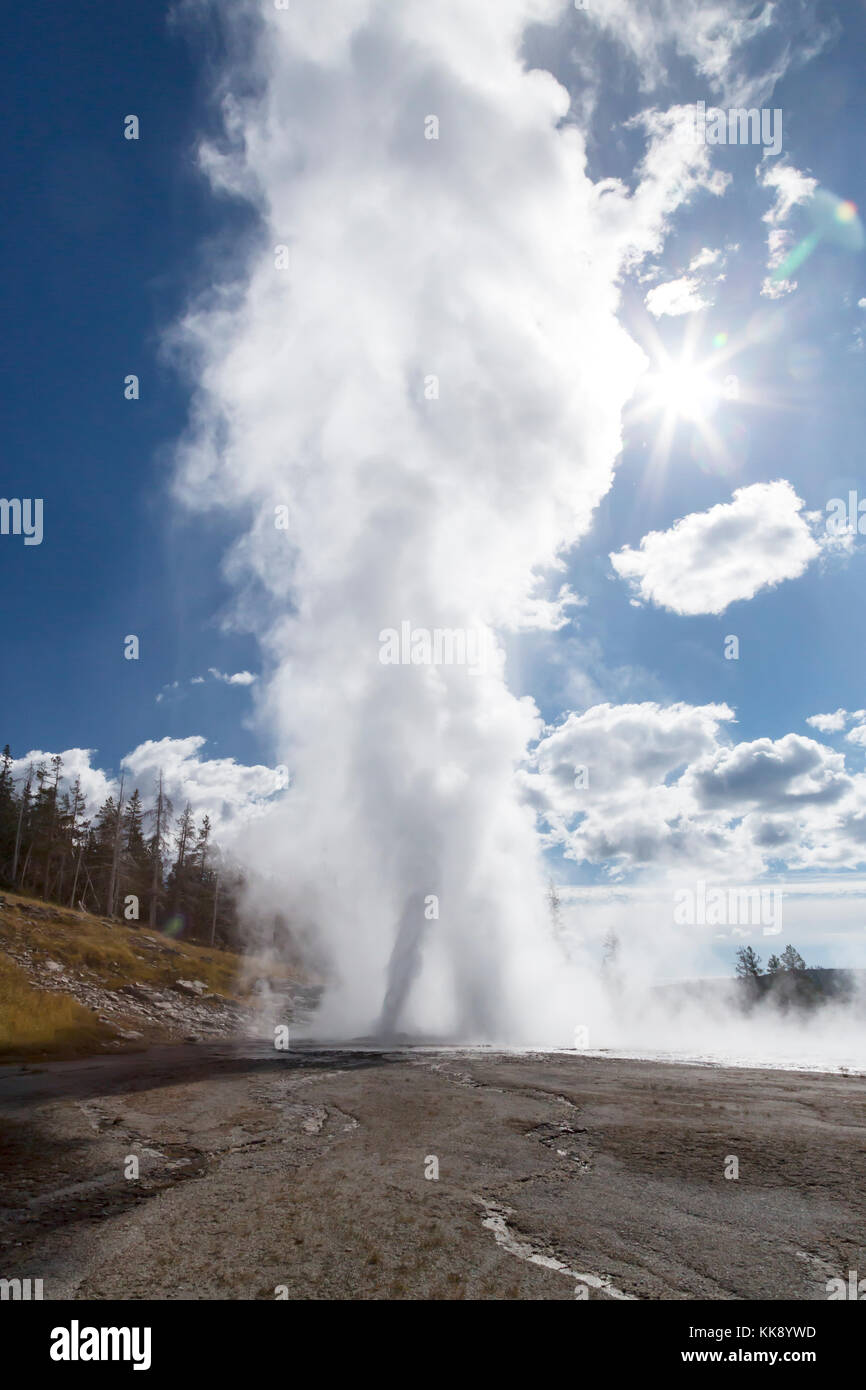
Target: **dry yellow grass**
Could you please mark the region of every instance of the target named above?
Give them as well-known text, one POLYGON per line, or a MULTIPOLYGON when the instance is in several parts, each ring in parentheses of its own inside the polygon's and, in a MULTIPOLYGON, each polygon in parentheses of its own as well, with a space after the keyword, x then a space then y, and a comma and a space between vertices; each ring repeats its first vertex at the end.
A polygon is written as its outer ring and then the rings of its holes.
POLYGON ((11 956, 21 960, 25 952, 38 974, 48 961, 58 962, 70 978, 111 991, 130 985, 143 984, 166 990, 180 979, 202 980, 210 992, 238 1002, 247 998, 250 982, 259 975, 284 982, 297 978, 297 972, 275 962, 187 942, 154 931, 4 892, 0 909, 0 1059, 82 1055, 118 1046, 116 1033, 91 1010, 58 988, 42 989, 11 956))
POLYGON ((238 1000, 246 994, 243 982, 260 974, 287 980, 296 977, 296 972, 247 956, 168 937, 160 933, 11 894, 2 894, 7 907, 0 914, 0 950, 5 944, 14 950, 24 945, 33 953, 35 962, 52 959, 74 972, 89 972, 96 982, 109 989, 138 982, 167 988, 180 977, 202 980, 213 992, 238 1000))
POLYGON ((0 1058, 53 1055, 86 1052, 112 1037, 112 1030, 99 1022, 96 1015, 67 995, 40 990, 31 986, 25 972, 0 951, 0 1058))

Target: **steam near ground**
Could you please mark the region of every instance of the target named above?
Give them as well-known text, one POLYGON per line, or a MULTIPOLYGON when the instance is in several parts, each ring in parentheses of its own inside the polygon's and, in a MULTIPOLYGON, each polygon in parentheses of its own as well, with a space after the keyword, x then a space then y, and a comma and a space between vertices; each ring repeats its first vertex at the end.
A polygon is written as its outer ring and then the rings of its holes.
MULTIPOLYGON (((589 530, 593 509, 609 489, 621 439, 621 414, 646 363, 618 319, 618 276, 662 242, 672 210, 696 189, 719 190, 706 147, 668 141, 670 118, 647 123, 647 152, 633 188, 589 178, 581 128, 563 123, 570 97, 549 73, 526 68, 521 55, 525 26, 560 16, 558 0, 505 0, 484 4, 336 0, 282 10, 238 5, 226 71, 214 80, 222 99, 219 131, 200 151, 212 187, 248 201, 261 216, 242 253, 178 325, 174 345, 197 384, 193 421, 178 457, 176 489, 190 507, 224 506, 247 524, 228 561, 240 618, 259 634, 266 666, 257 718, 291 777, 291 788, 234 846, 250 872, 249 920, 287 922, 327 982, 312 1028, 318 1038, 411 1037, 522 1047, 572 1047, 581 1028, 588 1047, 772 1060, 776 1054, 854 1065, 855 1011, 828 1007, 808 1017, 684 1003, 678 1011, 652 993, 652 939, 625 953, 616 988, 600 969, 598 941, 581 943, 579 918, 565 946, 551 927, 543 846, 519 771, 542 728, 536 705, 510 688, 504 653, 509 632, 556 626, 570 599, 561 589, 560 556, 589 530), (477 633, 486 657, 477 670, 461 664, 383 664, 380 633, 402 625, 477 633), (429 112, 438 118, 438 140, 423 139, 429 112)), ((642 922, 626 912, 620 925, 624 941, 641 936, 642 922)))

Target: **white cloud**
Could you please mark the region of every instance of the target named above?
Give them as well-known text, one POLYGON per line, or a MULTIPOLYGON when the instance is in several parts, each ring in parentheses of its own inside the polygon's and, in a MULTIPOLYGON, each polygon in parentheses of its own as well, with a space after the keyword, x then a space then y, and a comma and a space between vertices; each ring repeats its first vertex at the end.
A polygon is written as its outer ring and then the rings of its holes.
MULTIPOLYGON (((96 750, 77 748, 70 748, 62 751, 61 789, 68 789, 78 776, 90 815, 110 796, 116 794, 116 784, 113 778, 91 764, 96 750)), ((24 756, 13 761, 11 770, 13 778, 18 781, 20 790, 31 766, 36 770, 41 762, 50 773, 50 760, 55 754, 46 751, 32 750, 24 756)), ((34 779, 32 786, 34 794, 37 785, 34 779)))
MULTIPOLYGON (((244 766, 232 758, 206 758, 201 755, 207 741, 200 735, 180 739, 166 738, 142 743, 120 761, 125 776, 124 799, 138 786, 145 809, 153 805, 155 784, 162 770, 164 789, 178 813, 188 801, 197 819, 207 813, 211 819, 216 837, 227 843, 244 824, 257 817, 279 789, 276 770, 262 765, 244 766)), ((74 748, 62 750, 61 790, 69 788, 78 775, 86 800, 88 817, 94 817, 109 795, 117 799, 120 789, 120 774, 107 773, 92 764, 96 750, 74 748)), ((18 781, 26 777, 29 764, 50 763, 51 753, 34 750, 13 762, 12 773, 18 781)))
POLYGON ((802 512, 803 503, 786 480, 736 489, 732 502, 681 518, 667 532, 652 532, 643 537, 637 550, 626 547, 610 556, 615 571, 628 582, 633 594, 641 601, 650 601, 681 615, 720 614, 734 601, 749 599, 763 588, 800 576, 821 550, 802 512))
MULTIPOLYGON (((232 674, 224 673, 215 668, 208 668, 209 674, 219 681, 232 685, 248 686, 252 684, 257 680, 257 676, 245 670, 232 674)), ((192 683, 198 683, 194 679, 192 683)))
POLYGON ((793 207, 807 201, 818 187, 818 180, 787 164, 781 163, 777 160, 764 160, 758 167, 756 174, 757 180, 763 186, 774 191, 774 201, 772 207, 762 217, 765 222, 776 225, 786 221, 793 207))
POLYGON ((691 273, 704 269, 710 266, 715 266, 723 262, 723 254, 721 249, 712 249, 704 247, 692 258, 688 268, 691 273))
POLYGON ((568 585, 563 584, 554 598, 536 597, 528 597, 521 612, 517 614, 509 626, 513 631, 559 631, 571 621, 570 610, 585 606, 586 600, 575 594, 568 585))
POLYGON ((757 169, 756 176, 759 184, 774 191, 774 201, 762 220, 770 225, 767 237, 768 257, 767 266, 768 274, 762 283, 761 294, 772 299, 783 297, 797 288, 797 282, 789 279, 777 279, 773 274, 785 260, 793 244, 792 234, 780 224, 786 222, 793 208, 809 200, 818 186, 817 180, 790 165, 773 160, 764 159, 757 169))
POLYGON ((779 228, 773 228, 769 231, 767 239, 768 253, 767 268, 769 273, 762 282, 761 293, 765 297, 776 299, 783 297, 797 288, 797 282, 786 278, 777 279, 773 274, 786 259, 793 245, 793 237, 789 231, 779 228))
POLYGON ((820 16, 812 0, 787 0, 784 7, 765 2, 758 7, 745 0, 643 0, 639 5, 630 0, 590 0, 585 15, 607 31, 634 59, 640 87, 645 91, 668 84, 673 57, 688 60, 714 93, 732 107, 766 104, 780 78, 821 51, 838 31, 838 23, 820 16), (758 42, 762 47, 762 62, 755 64, 749 47, 758 42))
POLYGON ((246 766, 229 757, 206 758, 201 755, 207 740, 199 735, 179 739, 167 738, 143 742, 123 759, 122 765, 140 787, 148 805, 152 801, 154 785, 162 769, 166 794, 171 798, 178 812, 188 800, 197 817, 207 812, 211 817, 216 835, 237 831, 238 825, 258 816, 278 789, 278 780, 275 769, 260 765, 246 766))
POLYGON ((852 868, 866 864, 866 774, 849 774, 843 755, 813 740, 795 734, 731 744, 723 733, 734 717, 729 707, 645 704, 603 705, 569 716, 560 726, 544 731, 524 780, 526 797, 546 825, 550 843, 561 846, 569 858, 604 866, 613 876, 642 871, 708 874, 722 880, 749 882, 781 863, 786 870, 852 868))
POLYGON ((701 296, 698 279, 685 276, 653 287, 648 293, 645 302, 648 309, 656 318, 664 315, 677 316, 694 312, 711 306, 712 301, 701 296))
MULTIPOLYGON (((210 667, 207 672, 213 680, 229 685, 245 687, 254 684, 258 679, 257 675, 245 670, 231 674, 222 672, 218 668, 210 667)), ((156 703, 162 703, 168 695, 179 692, 178 698, 183 699, 184 695, 180 681, 176 680, 163 686, 162 691, 156 695, 156 703)), ((189 685, 194 686, 206 684, 206 676, 196 676, 189 679, 189 685)))
POLYGON ((819 714, 807 717, 806 722, 823 733, 840 732, 844 728, 849 716, 847 711, 841 708, 832 713, 819 714))
POLYGON ((656 317, 681 315, 698 311, 712 306, 715 301, 712 286, 721 283, 725 278, 726 251, 739 249, 733 245, 723 250, 704 247, 692 257, 686 273, 678 278, 657 285, 649 291, 645 299, 648 310, 656 317))

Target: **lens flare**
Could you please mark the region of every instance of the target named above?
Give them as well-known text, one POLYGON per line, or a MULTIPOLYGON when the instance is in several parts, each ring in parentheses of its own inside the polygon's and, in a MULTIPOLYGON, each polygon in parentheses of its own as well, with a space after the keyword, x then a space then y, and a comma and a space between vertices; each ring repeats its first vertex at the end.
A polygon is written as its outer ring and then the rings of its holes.
POLYGON ((824 189, 819 189, 810 200, 806 209, 814 229, 796 246, 772 274, 772 280, 777 283, 786 280, 810 257, 821 241, 827 240, 845 250, 860 251, 866 240, 862 223, 855 204, 849 200, 844 200, 824 189))

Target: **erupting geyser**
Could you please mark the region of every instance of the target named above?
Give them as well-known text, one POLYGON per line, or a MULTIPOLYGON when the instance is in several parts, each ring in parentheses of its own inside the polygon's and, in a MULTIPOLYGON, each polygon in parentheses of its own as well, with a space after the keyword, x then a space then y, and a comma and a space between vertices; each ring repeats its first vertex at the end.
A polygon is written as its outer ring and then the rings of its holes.
MULTIPOLYGON (((579 972, 568 970, 550 931, 543 861, 534 816, 516 776, 540 724, 534 703, 509 689, 502 643, 510 629, 555 627, 565 620, 560 576, 546 587, 562 552, 586 533, 619 451, 621 411, 643 366, 643 355, 617 321, 619 273, 655 245, 670 207, 652 194, 657 175, 650 161, 635 193, 608 179, 602 190, 587 177, 583 134, 565 119, 570 97, 548 72, 528 69, 521 54, 526 25, 558 17, 564 0, 382 5, 359 1, 326 6, 234 7, 235 37, 220 86, 223 133, 200 154, 212 184, 254 204, 261 220, 235 264, 239 279, 191 306, 176 337, 196 386, 190 429, 179 451, 177 488, 192 507, 216 497, 246 523, 228 563, 242 615, 260 635, 266 667, 258 713, 293 781, 277 806, 249 832, 241 850, 281 913, 324 943, 335 974, 316 1027, 338 1036, 402 1029, 477 1040, 568 1043, 588 1015, 579 972), (480 665, 416 654, 398 663, 381 660, 380 633, 406 625, 434 632, 486 634, 487 659, 480 665), (438 899, 438 916, 424 915, 427 897, 438 899)), ((680 197, 708 177, 708 150, 680 143, 674 156, 680 197)))

